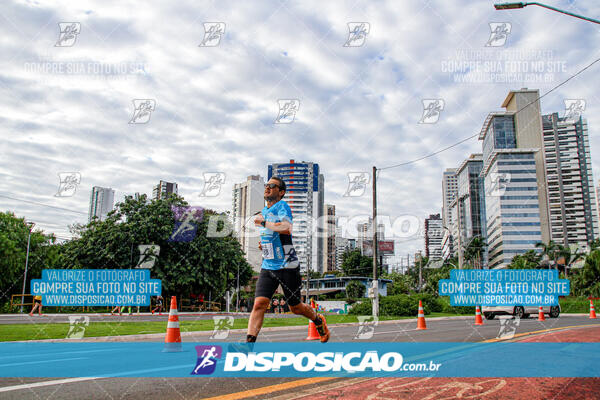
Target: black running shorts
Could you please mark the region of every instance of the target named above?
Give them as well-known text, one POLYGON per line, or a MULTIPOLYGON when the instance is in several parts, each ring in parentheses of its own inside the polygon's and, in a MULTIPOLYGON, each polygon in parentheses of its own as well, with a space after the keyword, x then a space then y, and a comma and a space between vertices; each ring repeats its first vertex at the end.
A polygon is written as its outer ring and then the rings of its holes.
POLYGON ((273 270, 261 269, 256 286, 255 297, 265 297, 271 299, 280 284, 282 287, 285 299, 290 306, 297 306, 301 301, 301 289, 302 281, 299 268, 295 268, 291 269, 287 269, 273 270))

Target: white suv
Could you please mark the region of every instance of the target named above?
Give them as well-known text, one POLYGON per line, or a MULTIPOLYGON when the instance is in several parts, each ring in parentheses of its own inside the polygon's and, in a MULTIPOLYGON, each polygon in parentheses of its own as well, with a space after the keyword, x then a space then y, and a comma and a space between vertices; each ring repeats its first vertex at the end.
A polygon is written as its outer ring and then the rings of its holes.
MULTIPOLYGON (((482 307, 482 312, 486 319, 491 320, 497 315, 510 315, 517 316, 520 318, 528 318, 532 314, 537 315, 539 311, 539 306, 522 306, 486 306, 482 307)), ((559 304, 558 306, 548 306, 542 307, 544 313, 549 315, 550 318, 557 318, 561 311, 559 304)))

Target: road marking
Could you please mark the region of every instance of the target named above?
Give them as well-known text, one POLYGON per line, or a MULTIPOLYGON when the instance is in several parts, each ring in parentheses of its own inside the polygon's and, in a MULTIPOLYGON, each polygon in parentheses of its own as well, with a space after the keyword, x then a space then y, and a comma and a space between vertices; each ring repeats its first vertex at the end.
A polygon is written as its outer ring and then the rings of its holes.
POLYGON ((4 392, 34 388, 48 386, 64 384, 83 381, 90 380, 101 379, 97 377, 83 377, 81 378, 72 378, 56 380, 39 382, 19 385, 12 386, 0 387, 0 392, 4 392))
POLYGON ((51 362, 68 361, 75 360, 88 359, 88 357, 80 357, 76 358, 55 359, 47 360, 40 360, 24 362, 17 363, 1 364, 0 363, 0 367, 4 367, 21 365, 36 364, 47 363, 51 362))
POLYGON ((318 383, 330 380, 337 379, 333 377, 317 377, 313 378, 307 378, 285 383, 281 384, 267 386, 258 388, 230 394, 208 398, 207 400, 234 400, 248 398, 246 397, 258 396, 302 386, 318 383))
POLYGON ((576 325, 545 329, 541 330, 527 332, 516 334, 510 339, 494 338, 483 341, 483 343, 487 343, 494 342, 509 340, 519 337, 531 335, 540 333, 544 333, 554 331, 565 329, 577 328, 595 326, 599 326, 595 324, 584 324, 582 325, 576 325))
POLYGON ((376 379, 378 378, 366 378, 346 378, 340 381, 335 382, 330 384, 323 385, 313 388, 309 388, 297 391, 293 393, 286 393, 279 396, 269 398, 272 400, 291 400, 303 398, 307 396, 312 395, 339 388, 357 384, 376 379))

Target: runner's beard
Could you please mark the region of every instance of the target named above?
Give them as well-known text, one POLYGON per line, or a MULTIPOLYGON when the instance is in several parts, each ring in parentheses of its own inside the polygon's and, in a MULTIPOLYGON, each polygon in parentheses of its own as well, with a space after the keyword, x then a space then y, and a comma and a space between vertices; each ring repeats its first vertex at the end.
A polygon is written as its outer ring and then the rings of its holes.
POLYGON ((276 196, 273 195, 269 196, 265 195, 264 197, 265 201, 270 202, 275 202, 277 200, 276 196))

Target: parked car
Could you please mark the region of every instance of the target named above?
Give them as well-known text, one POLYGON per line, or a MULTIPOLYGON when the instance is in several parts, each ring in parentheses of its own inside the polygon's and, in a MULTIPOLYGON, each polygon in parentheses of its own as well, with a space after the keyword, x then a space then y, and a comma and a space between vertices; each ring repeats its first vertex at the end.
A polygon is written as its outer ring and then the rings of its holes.
MULTIPOLYGON (((494 319, 496 315, 510 315, 521 318, 528 318, 531 314, 538 315, 539 311, 539 306, 522 306, 519 305, 515 306, 486 306, 482 307, 482 312, 485 318, 489 320, 494 319)), ((549 315, 550 318, 557 318, 561 312, 560 305, 555 306, 548 306, 542 307, 544 313, 549 315)))

